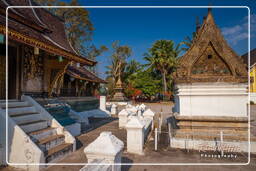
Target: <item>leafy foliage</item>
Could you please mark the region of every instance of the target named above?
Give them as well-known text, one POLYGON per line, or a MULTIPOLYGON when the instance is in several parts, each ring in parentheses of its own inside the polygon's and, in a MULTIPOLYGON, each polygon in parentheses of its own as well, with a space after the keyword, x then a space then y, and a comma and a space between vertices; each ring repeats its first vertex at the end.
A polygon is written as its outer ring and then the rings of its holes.
POLYGON ((132 75, 131 74, 130 83, 135 89, 141 90, 142 93, 145 97, 150 98, 150 97, 155 95, 161 91, 161 79, 159 79, 152 73, 148 71, 140 71, 137 73, 132 75))
MULTIPOLYGON (((82 8, 48 8, 47 10, 63 19, 65 22, 65 28, 68 40, 72 46, 76 51, 79 54, 93 60, 102 53, 108 49, 104 46, 99 47, 101 48, 96 48, 91 42, 94 29, 92 22, 91 22, 89 17, 89 13, 86 9, 82 8)), ((63 1, 65 0, 36 0, 34 1, 42 5, 53 6, 80 6, 78 0, 72 0, 69 2, 63 1)))
POLYGON ((144 54, 144 58, 147 62, 148 63, 143 66, 147 67, 148 72, 149 71, 158 71, 161 73, 163 81, 163 88, 164 92, 166 92, 168 87, 167 82, 171 80, 171 79, 170 75, 175 71, 178 64, 177 58, 180 52, 181 52, 179 44, 175 46, 174 42, 171 40, 159 40, 154 43, 152 47, 150 48, 148 53, 144 54))

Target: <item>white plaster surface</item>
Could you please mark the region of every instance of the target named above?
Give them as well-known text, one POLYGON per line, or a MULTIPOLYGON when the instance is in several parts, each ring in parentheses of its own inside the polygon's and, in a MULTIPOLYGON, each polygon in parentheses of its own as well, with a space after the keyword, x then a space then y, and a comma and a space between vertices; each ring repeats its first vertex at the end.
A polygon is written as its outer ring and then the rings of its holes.
MULTIPOLYGON (((208 150, 217 146, 215 141, 199 140, 193 139, 195 140, 189 139, 175 138, 171 138, 170 145, 173 148, 187 149, 194 150, 198 150, 202 151, 208 149, 208 150)), ((217 143, 219 147, 224 147, 223 148, 224 152, 226 150, 234 150, 231 152, 248 152, 248 147, 249 143, 246 141, 242 141, 238 142, 234 141, 226 142, 224 141, 222 146, 221 146, 219 140, 217 143)), ((256 142, 251 142, 251 151, 252 153, 256 153, 256 142)))
POLYGON ((65 129, 69 131, 72 136, 77 136, 81 134, 81 124, 79 123, 75 123, 70 125, 65 126, 65 129))
POLYGON ((104 112, 110 116, 111 115, 109 111, 106 110, 106 96, 100 96, 100 110, 104 112))
POLYGON ((124 109, 120 111, 118 115, 119 121, 119 128, 124 128, 128 120, 129 112, 125 109, 124 109))
POLYGON ((127 152, 136 154, 143 155, 144 135, 144 123, 140 120, 138 116, 131 116, 130 119, 126 125, 127 133, 127 152))
POLYGON ((117 105, 116 104, 112 104, 111 109, 111 115, 115 115, 117 112, 117 105))
POLYGON ((191 85, 185 84, 177 84, 178 92, 175 98, 175 106, 172 112, 176 112, 181 115, 198 116, 224 116, 243 117, 247 116, 247 105, 248 101, 247 84, 237 84, 217 83, 207 84, 192 84, 191 85))
POLYGON ((92 110, 80 112, 77 112, 82 118, 86 120, 86 117, 88 120, 88 117, 92 117, 103 118, 110 117, 109 114, 104 111, 103 111, 99 109, 94 109, 92 110))
MULTIPOLYGON (((110 132, 102 132, 99 137, 86 147, 85 147, 84 151, 88 160, 88 163, 92 163, 95 160, 103 159, 107 162, 111 164, 117 163, 121 163, 121 161, 122 151, 124 147, 124 143, 116 137, 110 132)), ((113 165, 112 171, 121 171, 121 165, 113 165)))
POLYGON ((143 116, 144 118, 148 118, 152 120, 153 120, 153 118, 155 114, 151 109, 148 109, 144 111, 143 116))

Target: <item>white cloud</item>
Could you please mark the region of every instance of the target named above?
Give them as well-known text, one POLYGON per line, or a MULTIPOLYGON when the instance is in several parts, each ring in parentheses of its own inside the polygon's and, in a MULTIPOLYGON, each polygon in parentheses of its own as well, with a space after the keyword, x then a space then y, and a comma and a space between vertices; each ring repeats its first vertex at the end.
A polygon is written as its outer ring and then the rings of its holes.
POLYGON ((222 32, 224 36, 226 36, 234 34, 241 31, 242 29, 243 28, 239 25, 235 25, 237 26, 230 27, 226 27, 222 28, 222 32))
MULTIPOLYGON (((224 27, 220 30, 222 30, 222 33, 227 40, 227 41, 233 45, 236 45, 239 41, 244 40, 248 38, 248 16, 241 21, 241 23, 234 26, 228 27, 224 27)), ((250 17, 251 21, 251 37, 254 37, 256 32, 256 15, 254 14, 253 13, 250 17)))

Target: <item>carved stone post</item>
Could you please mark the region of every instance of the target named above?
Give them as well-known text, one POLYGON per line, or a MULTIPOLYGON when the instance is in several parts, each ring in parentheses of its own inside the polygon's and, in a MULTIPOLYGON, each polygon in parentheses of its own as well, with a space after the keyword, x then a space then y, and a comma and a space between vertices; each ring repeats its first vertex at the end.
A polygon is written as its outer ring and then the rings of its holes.
MULTIPOLYGON (((116 163, 121 163, 121 161, 122 151, 124 147, 124 143, 116 137, 110 132, 102 132, 99 137, 90 144, 84 149, 84 153, 85 153, 88 160, 88 163, 91 163, 95 161, 96 160, 104 160, 104 163, 109 163, 110 165, 116 163)), ((121 171, 121 165, 112 165, 112 170, 110 171, 121 171)))
POLYGON ((137 117, 139 116, 131 116, 130 119, 126 125, 127 133, 127 152, 136 154, 143 155, 144 135, 144 125, 142 121, 137 117))

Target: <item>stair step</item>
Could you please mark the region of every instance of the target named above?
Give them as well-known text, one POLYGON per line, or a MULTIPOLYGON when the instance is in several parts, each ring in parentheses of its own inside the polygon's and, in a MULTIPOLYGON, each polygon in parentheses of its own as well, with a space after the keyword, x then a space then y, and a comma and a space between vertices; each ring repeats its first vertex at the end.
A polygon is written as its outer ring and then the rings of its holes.
POLYGON ((31 113, 35 113, 36 111, 35 107, 22 107, 18 108, 12 108, 8 109, 8 112, 9 116, 22 114, 31 113))
POLYGON ((35 113, 35 115, 40 113, 36 112, 32 112, 30 113, 17 114, 11 115, 12 118, 24 116, 29 115, 34 115, 35 113))
MULTIPOLYGON (((20 102, 8 102, 8 108, 13 108, 26 107, 30 107, 31 106, 28 102, 24 101, 20 102)), ((1 103, 0 106, 5 109, 6 107, 6 103, 1 103)))
POLYGON ((37 143, 39 144, 43 144, 47 143, 56 139, 66 137, 63 135, 53 135, 55 136, 50 136, 46 138, 42 139, 37 143))
POLYGON ((39 130, 31 132, 28 133, 28 134, 34 142, 37 142, 49 136, 52 136, 57 135, 57 128, 49 127, 39 130))
POLYGON ((63 135, 52 135, 54 136, 49 136, 45 138, 38 141, 37 143, 41 150, 45 152, 46 151, 51 149, 61 144, 65 143, 65 136, 63 135))
POLYGON ((200 121, 202 122, 198 121, 200 122, 194 121, 181 121, 176 125, 180 126, 189 127, 207 127, 212 128, 210 127, 225 128, 248 128, 248 123, 234 123, 218 122, 208 122, 200 121))
POLYGON ((66 144, 62 144, 50 149, 51 150, 49 150, 45 152, 46 160, 47 163, 52 162, 55 160, 56 160, 63 157, 68 154, 72 152, 73 150, 73 144, 69 143, 64 143, 66 144))
MULTIPOLYGON (((23 102, 21 100, 15 99, 8 99, 8 102, 23 102)), ((4 100, 0 100, 0 103, 6 103, 6 99, 2 99, 4 100)))
POLYGON ((175 116, 176 120, 181 121, 199 121, 216 122, 248 122, 248 117, 237 117, 221 116, 189 116, 177 115, 175 116))
POLYGON ((45 120, 40 120, 36 121, 30 122, 19 124, 19 125, 26 133, 35 131, 43 129, 48 127, 48 122, 45 120))
POLYGON ((179 132, 186 133, 205 133, 216 134, 220 134, 220 131, 223 131, 224 134, 243 134, 247 135, 248 134, 248 130, 247 129, 245 130, 226 129, 222 129, 224 130, 218 129, 214 129, 200 128, 202 129, 198 128, 189 128, 191 129, 187 128, 183 128, 185 129, 175 129, 179 132))
POLYGON ((40 130, 29 132, 28 133, 30 136, 37 135, 50 131, 55 130, 57 129, 53 127, 48 127, 40 130))
MULTIPOLYGON (((220 137, 219 135, 213 136, 215 135, 198 135, 182 134, 177 134, 173 137, 178 138, 189 139, 194 140, 192 139, 203 140, 210 140, 214 141, 215 139, 219 141, 220 141, 220 137)), ((230 136, 227 135, 223 137, 224 141, 248 141, 248 137, 246 136, 234 136, 236 135, 230 136)), ((251 141, 256 141, 256 137, 252 138, 251 137, 251 141)))
POLYGON ((25 123, 34 122, 40 120, 41 120, 41 114, 39 113, 31 113, 33 114, 29 114, 23 115, 25 114, 21 115, 16 115, 14 118, 12 115, 12 118, 16 123, 17 124, 19 125, 25 123))

